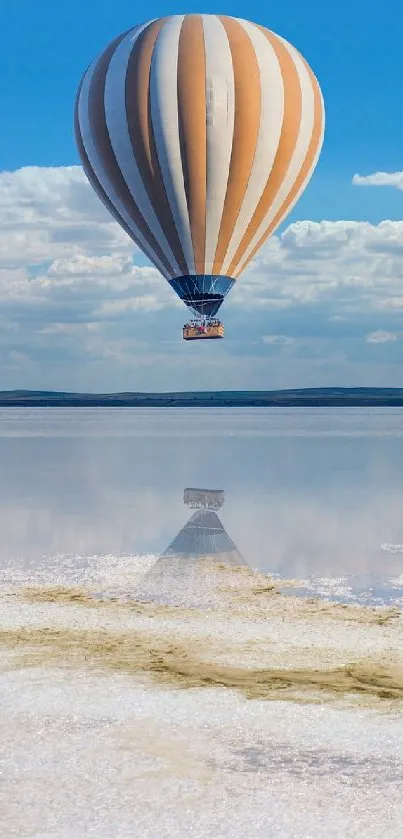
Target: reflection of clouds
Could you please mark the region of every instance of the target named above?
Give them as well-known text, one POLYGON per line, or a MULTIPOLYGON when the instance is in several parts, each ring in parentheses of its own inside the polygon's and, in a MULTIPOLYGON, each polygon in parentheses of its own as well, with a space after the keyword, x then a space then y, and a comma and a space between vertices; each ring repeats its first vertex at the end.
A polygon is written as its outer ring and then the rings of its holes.
MULTIPOLYGON (((337 577, 344 574, 371 572, 385 574, 400 574, 403 566, 402 548, 398 551, 396 546, 403 541, 402 509, 403 493, 397 496, 395 491, 370 498, 367 493, 363 506, 350 507, 341 494, 333 503, 310 490, 302 487, 298 493, 251 493, 250 488, 247 499, 236 491, 228 493, 222 520, 233 541, 250 565, 288 577, 304 578, 314 573, 337 577), (385 539, 395 544, 394 549, 385 550, 385 539)), ((181 496, 158 488, 141 490, 123 486, 121 490, 97 480, 80 485, 79 474, 74 498, 64 496, 62 487, 57 495, 47 497, 43 486, 40 499, 26 497, 10 499, 8 504, 2 503, 0 511, 0 560, 9 557, 33 559, 39 555, 57 553, 99 554, 106 553, 160 553, 182 527, 184 515, 181 496)))
POLYGON ((118 498, 115 493, 106 492, 98 494, 97 501, 87 510, 84 505, 80 509, 69 510, 58 509, 54 504, 48 509, 30 505, 28 499, 24 508, 9 505, 0 509, 0 562, 11 558, 32 561, 43 555, 59 553, 88 555, 110 553, 114 554, 138 552, 147 554, 149 544, 162 544, 169 536, 175 511, 164 506, 159 495, 149 492, 144 495, 137 493, 118 498))
POLYGON ((402 509, 403 505, 403 490, 397 495, 395 490, 379 492, 374 485, 372 495, 367 492, 360 503, 359 496, 353 506, 350 502, 349 496, 342 493, 333 499, 324 498, 311 487, 301 487, 299 492, 288 495, 268 493, 257 499, 237 499, 235 504, 228 503, 227 522, 238 545, 251 563, 261 569, 278 573, 282 576, 303 578, 315 574, 338 577, 345 574, 375 573, 386 574, 398 573, 403 565, 402 557, 395 553, 385 553, 381 548, 386 539, 403 539, 402 509))
MULTIPOLYGON (((141 446, 109 445, 107 441, 78 441, 77 445, 66 446, 62 440, 45 442, 32 440, 29 449, 25 448, 23 457, 18 446, 8 455, 5 473, 11 477, 0 489, 0 562, 9 558, 32 560, 43 555, 58 553, 90 555, 96 554, 143 553, 163 549, 172 534, 172 522, 180 527, 182 514, 180 494, 172 504, 167 504, 165 490, 144 481, 144 455, 141 460, 141 446)), ((147 449, 145 455, 149 465, 154 463, 147 449)))
POLYGON ((403 503, 401 415, 400 410, 370 412, 322 410, 273 411, 177 410, 18 411, 0 411, 0 562, 11 558, 29 561, 46 554, 161 554, 186 523, 183 495, 184 486, 224 487, 227 499, 221 516, 223 526, 248 564, 286 577, 333 576, 369 573, 400 576, 403 564, 401 554, 381 547, 403 545, 403 503))

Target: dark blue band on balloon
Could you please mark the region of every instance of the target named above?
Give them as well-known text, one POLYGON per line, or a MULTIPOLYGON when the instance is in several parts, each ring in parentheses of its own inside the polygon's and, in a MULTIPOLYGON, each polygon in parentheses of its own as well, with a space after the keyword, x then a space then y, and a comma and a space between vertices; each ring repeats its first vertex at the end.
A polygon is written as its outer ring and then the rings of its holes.
POLYGON ((210 317, 214 317, 218 311, 225 297, 236 281, 232 278, 224 275, 200 274, 194 274, 177 277, 169 281, 170 285, 180 298, 190 308, 195 312, 203 316, 210 317))

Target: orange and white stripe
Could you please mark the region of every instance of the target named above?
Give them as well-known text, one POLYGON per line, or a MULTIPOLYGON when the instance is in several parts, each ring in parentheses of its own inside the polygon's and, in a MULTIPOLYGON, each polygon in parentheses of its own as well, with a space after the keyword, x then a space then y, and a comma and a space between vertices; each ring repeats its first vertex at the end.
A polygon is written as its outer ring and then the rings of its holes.
POLYGON ((113 216, 168 280, 185 275, 210 274, 237 278, 270 234, 274 232, 292 209, 313 173, 323 143, 324 111, 322 94, 314 74, 297 50, 280 36, 252 22, 220 15, 176 15, 139 25, 115 39, 87 71, 81 83, 76 102, 75 129, 79 153, 88 179, 113 216))

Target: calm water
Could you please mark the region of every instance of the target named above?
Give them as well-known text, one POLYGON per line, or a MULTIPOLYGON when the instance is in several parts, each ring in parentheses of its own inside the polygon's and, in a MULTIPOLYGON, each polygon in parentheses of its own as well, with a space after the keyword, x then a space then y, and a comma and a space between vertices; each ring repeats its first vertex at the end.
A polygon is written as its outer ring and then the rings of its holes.
POLYGON ((81 562, 85 557, 129 556, 160 555, 179 551, 186 565, 206 551, 231 554, 255 568, 297 581, 294 588, 304 593, 364 602, 403 602, 403 411, 396 409, 294 409, 182 410, 96 409, 8 409, 0 411, 0 562, 3 573, 9 575, 38 566, 49 567, 65 560, 81 562), (212 519, 186 504, 185 488, 198 488, 223 491, 212 519))

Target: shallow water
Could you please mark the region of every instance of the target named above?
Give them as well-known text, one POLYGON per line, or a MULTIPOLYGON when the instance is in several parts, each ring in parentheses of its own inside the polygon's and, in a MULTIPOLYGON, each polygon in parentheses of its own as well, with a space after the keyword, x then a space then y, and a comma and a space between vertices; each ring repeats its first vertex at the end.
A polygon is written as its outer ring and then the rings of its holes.
POLYGON ((0 834, 39 839, 103 839, 201 837, 242 839, 252 831, 255 838, 401 839, 403 824, 403 621, 400 609, 403 602, 403 410, 108 410, 0 410, 0 834))
MULTIPOLYGON (((288 409, 123 410, 4 409, 0 411, 0 567, 4 571, 55 565, 83 556, 160 555, 166 551, 196 511, 184 503, 184 490, 189 487, 224 491, 224 502, 215 511, 233 549, 249 566, 298 582, 297 592, 354 602, 403 604, 403 412, 399 409, 288 409)), ((181 552, 203 550, 193 545, 197 538, 189 526, 181 552)))

